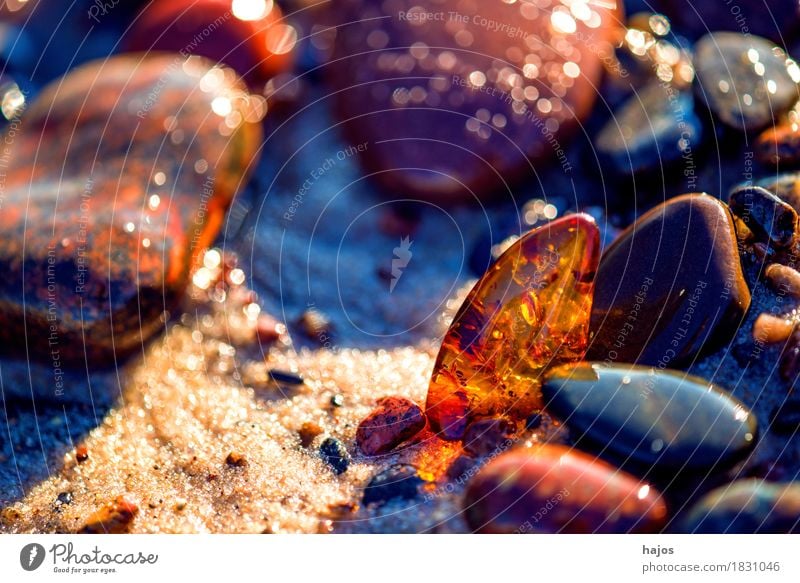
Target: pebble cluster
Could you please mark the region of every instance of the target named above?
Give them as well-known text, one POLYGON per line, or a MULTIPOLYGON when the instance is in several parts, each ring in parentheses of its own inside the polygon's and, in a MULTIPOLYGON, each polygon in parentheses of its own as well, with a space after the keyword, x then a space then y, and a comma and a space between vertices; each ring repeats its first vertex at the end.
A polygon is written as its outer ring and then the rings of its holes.
MULTIPOLYGON (((343 0, 307 48, 273 2, 151 2, 126 37, 126 49, 177 51, 157 56, 123 55, 81 66, 27 100, 22 79, 0 83, 6 139, 13 138, 0 217, 10 235, 0 240, 2 348, 10 359, 27 353, 58 368, 119 366, 118 397, 93 428, 74 437, 67 426, 58 468, 22 494, 0 493, 2 532, 493 532, 796 532, 800 527, 796 448, 778 452, 800 432, 800 404, 793 390, 800 374, 800 174, 785 169, 800 163, 800 68, 786 46, 729 26, 701 36, 684 17, 672 22, 663 14, 634 14, 623 26, 621 8, 577 0, 478 3, 474 0, 435 0, 428 11, 410 0, 343 0), (292 62, 325 59, 337 124, 350 141, 327 162, 311 164, 310 177, 365 168, 389 194, 413 195, 433 206, 469 199, 490 200, 547 165, 572 173, 566 142, 582 132, 614 181, 634 180, 693 160, 711 140, 752 139, 753 177, 728 191, 673 193, 614 222, 588 204, 536 197, 525 204, 516 232, 474 254, 475 285, 441 285, 450 299, 433 307, 399 294, 413 252, 441 246, 441 222, 400 206, 357 232, 362 242, 379 235, 400 236, 383 267, 368 265, 364 250, 343 245, 334 219, 319 227, 307 187, 278 202, 284 233, 249 222, 254 249, 274 251, 289 238, 289 270, 329 270, 327 254, 306 265, 311 253, 291 236, 320 237, 352 280, 363 284, 353 317, 331 314, 294 280, 289 313, 264 309, 288 285, 278 251, 248 264, 228 248, 208 248, 236 212, 235 199, 256 167, 267 109, 291 110, 306 86, 286 73, 292 62), (409 345, 348 345, 354 328, 373 320, 407 327, 409 345), (775 356, 776 372, 762 375, 771 392, 716 381, 719 368, 729 381, 764 363, 761 352, 775 356), (598 93, 612 119, 592 124, 598 93), (400 299, 379 299, 369 285, 386 287, 400 299)), ((352 199, 330 197, 335 219, 352 218, 352 199)), ((8 462, 20 448, 2 437, 0 463, 8 462)), ((53 398, 40 386, 36 399, 53 398)))

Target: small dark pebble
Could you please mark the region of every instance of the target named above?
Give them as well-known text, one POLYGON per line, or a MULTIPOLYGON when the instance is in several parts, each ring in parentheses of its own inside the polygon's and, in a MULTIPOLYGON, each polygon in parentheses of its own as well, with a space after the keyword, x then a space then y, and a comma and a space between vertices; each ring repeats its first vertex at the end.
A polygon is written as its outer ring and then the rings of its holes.
POLYGON ((60 512, 63 506, 70 505, 73 501, 73 496, 72 492, 66 491, 58 494, 55 502, 53 507, 55 512, 60 512))
POLYGON ((269 379, 274 382, 285 385, 298 386, 304 383, 303 377, 295 373, 273 369, 268 372, 269 379))
POLYGON ((529 415, 526 420, 526 429, 532 431, 540 428, 542 424, 543 420, 542 413, 538 411, 529 415))
POLYGON ((83 445, 79 445, 76 449, 76 459, 78 463, 83 463, 88 459, 89 455, 87 446, 83 445))
POLYGON ((72 492, 65 491, 58 494, 57 498, 57 502, 62 505, 67 505, 72 503, 74 498, 72 492))
POLYGON ((226 458, 226 464, 232 467, 243 467, 247 466, 247 460, 243 454, 236 452, 230 452, 226 458))
POLYGON ((730 193, 729 201, 731 209, 747 226, 752 232, 764 240, 768 240, 778 247, 785 247, 793 243, 798 218, 797 214, 793 208, 770 191, 758 186, 743 186, 735 189, 730 193))
POLYGON ((344 406, 345 401, 343 395, 339 394, 336 394, 332 396, 330 400, 330 404, 334 407, 340 407, 344 406))
POLYGON ((771 415, 771 419, 770 430, 780 435, 791 435, 795 433, 800 433, 800 398, 792 398, 786 400, 779 406, 774 409, 771 415))
POLYGON ((478 457, 492 454, 495 455, 508 448, 513 437, 516 432, 516 426, 506 418, 488 418, 473 422, 467 427, 463 439, 463 447, 465 452, 478 457))
POLYGON ((406 464, 399 464, 390 467, 374 476, 364 490, 363 504, 385 503, 392 499, 403 499, 410 500, 418 496, 419 487, 425 483, 414 466, 406 464))
POLYGON ((329 437, 322 442, 319 449, 321 458, 333 469, 334 473, 338 475, 343 473, 348 469, 350 462, 350 456, 345 446, 340 440, 329 437))
POLYGON ((466 481, 477 464, 477 460, 467 455, 461 455, 457 458, 456 458, 448 468, 446 473, 447 477, 450 481, 455 481, 459 480, 466 481))

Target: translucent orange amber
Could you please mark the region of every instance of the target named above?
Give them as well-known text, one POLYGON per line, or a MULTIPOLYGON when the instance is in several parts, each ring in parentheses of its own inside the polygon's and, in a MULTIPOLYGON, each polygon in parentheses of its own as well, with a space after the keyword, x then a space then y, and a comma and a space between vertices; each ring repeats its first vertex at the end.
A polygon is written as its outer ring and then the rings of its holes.
POLYGON ((507 250, 477 283, 459 310, 443 341, 432 375, 426 403, 426 412, 432 428, 445 439, 460 439, 468 421, 478 417, 508 415, 518 419, 540 405, 539 375, 549 366, 582 359, 587 346, 594 277, 599 259, 599 231, 593 219, 586 214, 575 214, 552 222, 528 233, 507 250))

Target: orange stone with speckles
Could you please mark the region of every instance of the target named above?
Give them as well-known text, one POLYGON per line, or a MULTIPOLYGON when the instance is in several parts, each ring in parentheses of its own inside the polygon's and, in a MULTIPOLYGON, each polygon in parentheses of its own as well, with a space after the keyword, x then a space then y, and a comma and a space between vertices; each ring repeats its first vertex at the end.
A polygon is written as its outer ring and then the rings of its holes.
POLYGON ((426 405, 426 413, 432 428, 444 439, 456 440, 462 437, 466 425, 471 419, 510 414, 518 419, 540 404, 539 376, 549 366, 581 359, 587 347, 594 277, 599 257, 599 230, 589 215, 575 214, 552 222, 527 234, 506 251, 473 288, 446 334, 431 377, 426 405))

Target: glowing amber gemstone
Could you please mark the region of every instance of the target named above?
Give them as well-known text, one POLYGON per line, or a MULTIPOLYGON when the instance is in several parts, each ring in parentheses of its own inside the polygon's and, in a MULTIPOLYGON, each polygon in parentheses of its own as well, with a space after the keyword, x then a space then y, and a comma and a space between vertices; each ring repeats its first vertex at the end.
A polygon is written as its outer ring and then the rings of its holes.
POLYGON ((425 410, 433 429, 446 439, 460 439, 468 421, 473 418, 506 414, 519 418, 539 404, 540 373, 549 366, 582 359, 587 346, 594 277, 599 257, 599 230, 589 215, 577 214, 554 221, 525 235, 503 254, 475 286, 458 312, 445 337, 432 374, 425 410))

